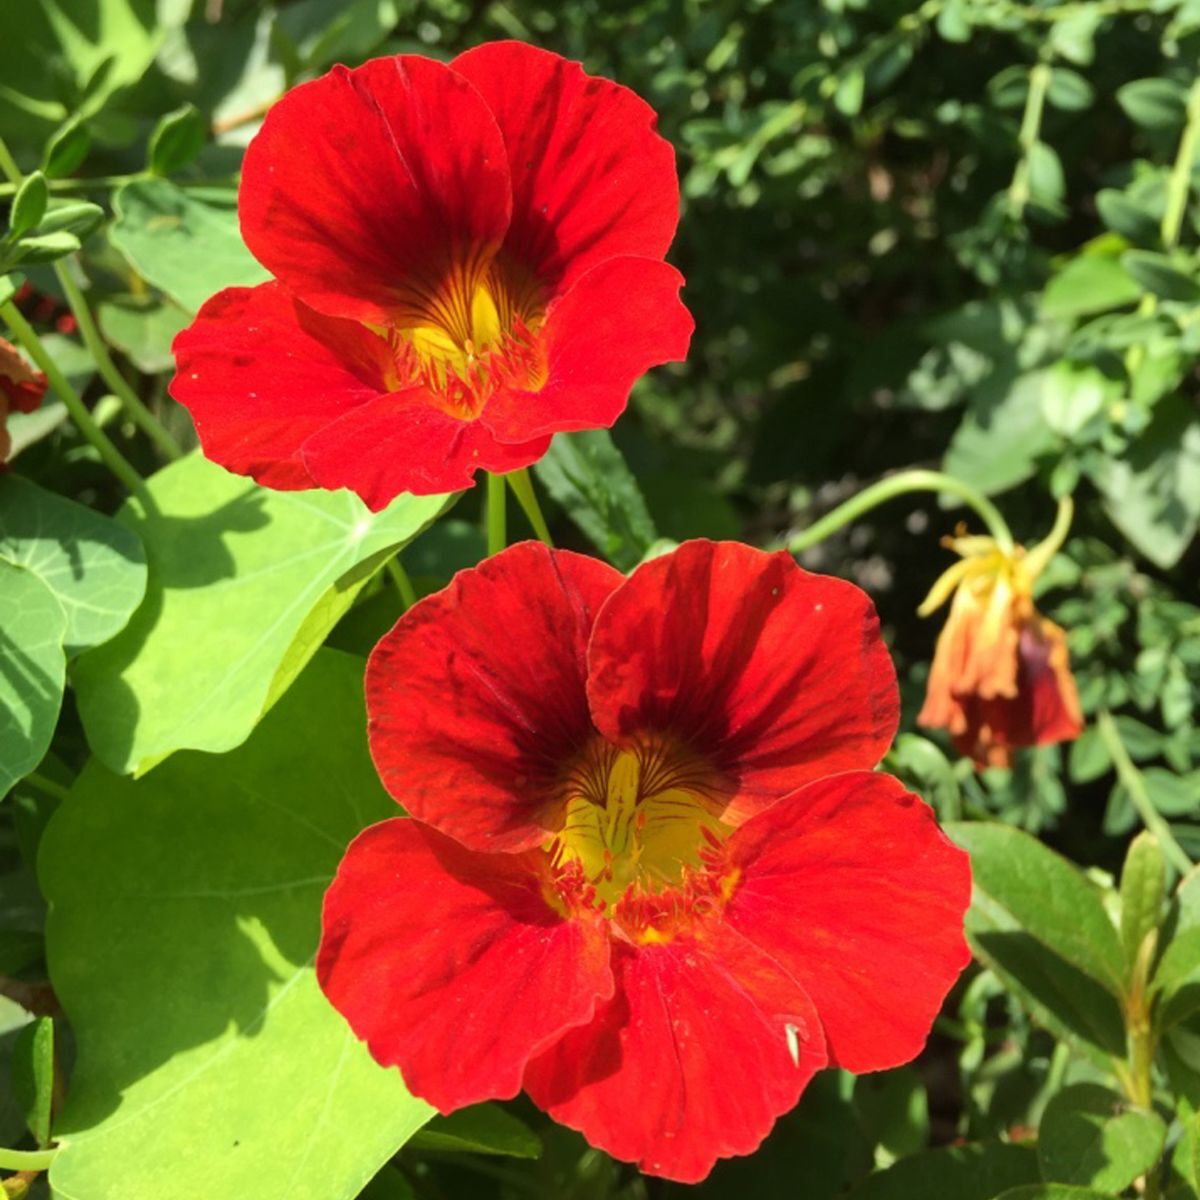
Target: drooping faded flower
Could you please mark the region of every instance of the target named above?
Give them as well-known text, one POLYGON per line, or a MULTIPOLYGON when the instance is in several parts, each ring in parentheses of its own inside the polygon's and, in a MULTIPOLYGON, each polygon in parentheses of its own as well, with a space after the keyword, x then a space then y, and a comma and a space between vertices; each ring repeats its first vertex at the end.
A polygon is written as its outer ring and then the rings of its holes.
POLYGON ((7 427, 7 417, 12 410, 28 413, 37 410, 47 389, 47 378, 42 372, 32 369, 14 346, 0 337, 0 465, 6 461, 13 445, 7 427))
POLYGON ((655 132, 655 114, 636 94, 555 55, 519 42, 484 44, 446 65, 411 54, 377 59, 294 88, 273 107, 246 154, 238 207, 245 241, 276 280, 254 288, 230 288, 211 298, 174 344, 179 367, 170 391, 192 412, 205 454, 221 465, 275 488, 351 488, 376 510, 401 492, 438 493, 470 486, 476 470, 511 471, 538 460, 557 431, 610 426, 623 409, 634 381, 652 366, 685 357, 693 322, 677 296, 683 278, 662 260, 678 222, 678 190, 672 147, 655 132))
POLYGON ((946 541, 962 558, 940 577, 919 609, 922 616, 934 612, 953 596, 950 613, 938 639, 919 723, 949 730, 957 749, 983 766, 1010 766, 1013 749, 1073 740, 1084 728, 1064 630, 1039 613, 1033 602, 1033 585, 1065 540, 1072 513, 1070 500, 1061 503, 1059 518, 1048 539, 1027 552, 1021 545, 1006 551, 992 537, 959 535, 946 541))
POLYGON ((317 971, 322 988, 380 1063, 399 1066, 410 1089, 443 1111, 525 1089, 538 1105, 612 1155, 678 1181, 703 1179, 719 1157, 751 1153, 821 1067, 874 1070, 908 1061, 921 1049, 942 999, 969 957, 961 929, 970 889, 968 859, 940 833, 928 807, 874 767, 893 739, 899 714, 895 674, 868 597, 849 583, 803 572, 789 556, 696 540, 623 576, 598 561, 525 542, 494 557, 410 609, 373 652, 366 675, 370 746, 384 785, 412 814, 370 827, 351 844, 326 898, 317 971))

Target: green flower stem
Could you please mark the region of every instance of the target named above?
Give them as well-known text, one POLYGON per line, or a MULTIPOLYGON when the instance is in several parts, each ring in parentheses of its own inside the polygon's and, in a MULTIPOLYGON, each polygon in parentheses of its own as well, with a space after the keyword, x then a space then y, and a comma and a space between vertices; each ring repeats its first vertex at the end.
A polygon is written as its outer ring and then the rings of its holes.
POLYGON ((506 508, 507 488, 503 474, 487 472, 486 507, 486 524, 487 550, 489 557, 499 553, 505 548, 507 543, 506 522, 506 508))
POLYGON ((35 771, 30 773, 24 777, 23 783, 39 790, 49 797, 61 801, 66 799, 69 794, 69 788, 50 779, 35 771))
POLYGON ((1200 144, 1200 76, 1193 83, 1189 92, 1186 122, 1168 183, 1166 203, 1161 228, 1163 246, 1168 251, 1174 249, 1179 240, 1190 190, 1191 172, 1200 144))
MULTIPOLYGON (((1200 142, 1200 78, 1196 78, 1189 92, 1186 121, 1168 181, 1166 199, 1160 232, 1164 250, 1169 253, 1178 246, 1191 187, 1191 172, 1200 142)), ((1142 365, 1146 354, 1145 346, 1139 342, 1128 349, 1125 356, 1126 372, 1131 378, 1142 365)), ((1148 292, 1143 295, 1137 310, 1139 315, 1148 316, 1158 311, 1159 298, 1155 294, 1148 292)))
POLYGON ((966 483, 943 473, 930 470, 914 469, 890 476, 866 488, 799 533, 792 536, 787 543, 789 551, 795 555, 813 546, 881 504, 904 494, 926 491, 953 495, 974 509, 1002 550, 1010 553, 1014 544, 1011 532, 999 510, 983 495, 966 483))
POLYGON ((22 1151, 0 1148, 0 1169, 19 1171, 43 1171, 48 1169, 52 1163, 57 1153, 57 1148, 33 1151, 22 1151))
POLYGON ((1143 778, 1124 745, 1115 721, 1105 708, 1097 715, 1096 726, 1114 764, 1118 778, 1128 792, 1145 826, 1159 841, 1168 860, 1182 875, 1191 870, 1193 863, 1174 837, 1169 826, 1155 808, 1147 790, 1143 778))
POLYGON ((91 354, 100 374, 116 396, 131 419, 170 460, 182 457, 182 448, 144 403, 117 368, 110 355, 83 294, 63 261, 53 263, 55 273, 78 324, 83 341, 91 354))
POLYGON ((80 397, 45 350, 35 332, 12 302, 0 303, 0 315, 12 330, 14 335, 47 378, 55 392, 63 402, 77 427, 112 472, 135 495, 145 498, 146 492, 143 480, 134 468, 124 457, 96 422, 80 397))
POLYGON ((410 578, 397 557, 393 557, 387 561, 386 568, 394 583, 406 611, 418 602, 418 597, 410 578))
POLYGON ((549 547, 553 547, 553 542, 539 504, 528 469, 524 468, 508 474, 504 477, 511 488, 539 540, 549 547))
POLYGON ((1048 62, 1039 62, 1031 70, 1027 97, 1018 135, 1021 157, 1017 164, 1008 190, 1009 206, 1014 216, 1021 217, 1030 198, 1031 152, 1039 139, 1044 108, 1052 73, 1048 62))

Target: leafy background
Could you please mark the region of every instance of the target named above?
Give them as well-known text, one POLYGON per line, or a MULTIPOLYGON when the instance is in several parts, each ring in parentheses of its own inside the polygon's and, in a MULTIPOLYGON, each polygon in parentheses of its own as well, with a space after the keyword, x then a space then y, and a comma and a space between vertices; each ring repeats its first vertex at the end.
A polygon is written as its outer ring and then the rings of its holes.
POLYGON ((804 565, 854 579, 874 595, 900 668, 907 728, 889 762, 925 794, 974 856, 978 887, 968 927, 978 962, 951 996, 926 1054, 912 1067, 874 1077, 822 1076, 754 1159, 717 1168, 702 1196, 1058 1198, 1130 1194, 1200 1196, 1200 884, 1165 893, 1200 852, 1200 610, 1196 588, 1200 513, 1199 2, 1190 0, 856 2, 852 0, 437 0, 33 0, 0 8, 0 132, 22 169, 47 181, 7 191, 0 302, 18 293, 55 366, 150 485, 129 499, 52 394, 38 413, 10 418, 17 456, 0 488, 0 790, 21 779, 0 807, 0 1053, 12 1086, 0 1099, 0 1145, 64 1147, 33 1189, 79 1200, 169 1200, 201 1194, 427 1197, 668 1197, 684 1190, 637 1176, 517 1101, 424 1126, 428 1113, 360 1055, 316 997, 309 967, 321 886, 353 831, 386 809, 366 760, 356 679, 364 655, 403 606, 385 563, 396 551, 418 593, 483 555, 479 497, 399 503, 374 519, 349 496, 279 497, 190 456, 174 464, 113 394, 129 388, 190 449, 188 417, 166 397, 172 336, 216 288, 263 278, 236 231, 236 178, 243 150, 267 106, 292 83, 381 52, 451 55, 486 38, 519 37, 566 54, 644 94, 677 151, 685 205, 674 251, 698 327, 688 363, 647 377, 614 432, 560 438, 536 472, 556 540, 631 567, 659 540, 705 535, 781 546, 860 486, 903 466, 939 467, 993 494, 1023 539, 1044 534, 1060 494, 1076 497, 1073 538, 1043 580, 1042 606, 1067 629, 1089 727, 1074 745, 1022 754, 1013 769, 977 772, 913 728, 937 628, 914 609, 949 558, 938 542, 964 515, 924 497, 900 499, 803 554, 804 565), (1123 1070, 1139 1012, 1152 1014, 1156 1092, 1132 1104, 1123 1070), (1178 851, 1165 869, 1140 825, 1169 831, 1178 851), (65 319, 81 293, 97 329, 65 319))

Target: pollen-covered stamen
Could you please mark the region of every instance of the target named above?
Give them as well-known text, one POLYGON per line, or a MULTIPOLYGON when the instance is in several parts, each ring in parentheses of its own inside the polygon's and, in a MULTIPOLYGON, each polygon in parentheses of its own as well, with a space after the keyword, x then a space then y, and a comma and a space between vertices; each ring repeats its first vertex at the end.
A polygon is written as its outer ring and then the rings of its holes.
POLYGON ((659 930, 651 939, 677 928, 686 913, 691 920, 709 910, 721 896, 723 872, 721 849, 730 828, 720 819, 728 793, 718 773, 686 749, 658 735, 647 735, 623 751, 597 737, 571 766, 563 779, 562 827, 545 846, 556 878, 571 885, 573 899, 578 899, 584 884, 594 890, 595 907, 602 907, 632 938, 647 930, 659 930), (578 876, 566 874, 569 867, 577 868, 578 876))
POLYGON ((388 335, 396 362, 397 388, 422 383, 437 396, 447 414, 465 419, 476 416, 490 395, 501 385, 537 391, 545 382, 545 361, 536 336, 545 315, 542 289, 537 280, 513 264, 477 252, 442 270, 405 280, 405 295, 388 335))

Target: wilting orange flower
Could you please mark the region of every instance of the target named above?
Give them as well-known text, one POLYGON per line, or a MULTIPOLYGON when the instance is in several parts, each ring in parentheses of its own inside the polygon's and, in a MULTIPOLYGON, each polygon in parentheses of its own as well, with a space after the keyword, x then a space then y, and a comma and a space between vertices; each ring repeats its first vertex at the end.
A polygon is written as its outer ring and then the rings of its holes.
POLYGON ((1014 748, 1072 740, 1082 732, 1082 719, 1064 631, 1037 611, 1032 598, 1034 582, 1064 542, 1073 512, 1069 498, 1060 502, 1059 518, 1047 539, 1028 551, 1020 545, 1005 549, 992 537, 961 535, 945 540, 962 558, 937 580, 918 612, 928 616, 953 596, 950 614, 938 640, 919 724, 948 729, 958 750, 985 766, 1009 766, 1014 748))
POLYGON ((22 412, 31 412, 37 409, 47 388, 47 381, 45 375, 30 368, 14 346, 0 337, 0 464, 7 460, 11 449, 11 438, 6 428, 8 414, 13 409, 22 412))

